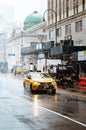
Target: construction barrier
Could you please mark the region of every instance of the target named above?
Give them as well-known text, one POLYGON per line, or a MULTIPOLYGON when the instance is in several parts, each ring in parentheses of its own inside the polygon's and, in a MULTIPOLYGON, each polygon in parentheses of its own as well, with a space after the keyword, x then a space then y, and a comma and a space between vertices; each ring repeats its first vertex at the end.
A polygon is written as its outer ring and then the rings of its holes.
POLYGON ((79 86, 86 86, 86 78, 84 77, 80 77, 78 83, 79 86))

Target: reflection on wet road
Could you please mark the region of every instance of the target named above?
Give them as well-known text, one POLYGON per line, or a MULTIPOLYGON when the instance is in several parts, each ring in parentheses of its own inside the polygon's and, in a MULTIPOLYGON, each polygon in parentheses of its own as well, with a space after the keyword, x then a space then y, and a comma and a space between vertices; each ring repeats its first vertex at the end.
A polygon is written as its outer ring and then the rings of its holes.
MULTIPOLYGON (((74 96, 69 94, 59 93, 58 91, 58 94, 52 95, 49 93, 42 93, 42 92, 31 94, 29 90, 24 90, 21 78, 6 75, 4 77, 4 75, 0 77, 1 78, 0 83, 1 83, 0 100, 2 105, 0 113, 4 113, 0 115, 0 119, 4 118, 0 122, 0 124, 4 124, 3 121, 5 120, 7 123, 7 118, 6 116, 9 116, 9 125, 7 126, 11 127, 11 123, 15 126, 13 130, 36 130, 60 130, 77 130, 75 129, 85 130, 86 128, 86 112, 85 114, 86 108, 86 101, 84 100, 80 100, 80 98, 74 96)), ((4 126, 0 127, 0 128, 4 128, 4 126)))
POLYGON ((51 95, 47 93, 46 94, 40 93, 42 94, 38 93, 36 94, 32 94, 29 92, 28 91, 26 96, 24 96, 28 99, 26 100, 30 100, 34 102, 36 101, 39 105, 46 108, 51 110, 62 114, 69 117, 82 122, 83 119, 83 123, 85 123, 86 125, 86 116, 85 111, 86 107, 86 103, 85 101, 81 101, 77 98, 71 97, 67 95, 63 95, 59 94, 60 95, 54 94, 56 95, 51 95))

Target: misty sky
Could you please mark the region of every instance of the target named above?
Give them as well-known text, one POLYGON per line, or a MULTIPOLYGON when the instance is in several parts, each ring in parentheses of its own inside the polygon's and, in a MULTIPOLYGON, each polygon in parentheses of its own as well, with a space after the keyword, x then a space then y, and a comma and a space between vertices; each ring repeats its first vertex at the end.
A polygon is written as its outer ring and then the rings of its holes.
POLYGON ((24 20, 26 16, 30 14, 34 11, 37 11, 41 14, 45 13, 44 12, 47 8, 47 0, 0 0, 0 5, 4 5, 2 4, 7 5, 12 5, 14 8, 14 18, 16 22, 20 22, 24 20))

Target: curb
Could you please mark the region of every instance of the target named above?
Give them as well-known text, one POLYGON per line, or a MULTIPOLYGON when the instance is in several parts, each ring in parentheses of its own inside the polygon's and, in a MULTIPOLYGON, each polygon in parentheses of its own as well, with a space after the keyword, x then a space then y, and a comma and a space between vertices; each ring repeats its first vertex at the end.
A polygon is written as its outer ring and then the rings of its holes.
POLYGON ((86 95, 81 92, 77 91, 74 92, 74 91, 69 90, 65 90, 57 88, 56 93, 56 94, 60 95, 58 94, 64 95, 68 95, 69 97, 74 99, 78 101, 82 101, 86 102, 86 95))

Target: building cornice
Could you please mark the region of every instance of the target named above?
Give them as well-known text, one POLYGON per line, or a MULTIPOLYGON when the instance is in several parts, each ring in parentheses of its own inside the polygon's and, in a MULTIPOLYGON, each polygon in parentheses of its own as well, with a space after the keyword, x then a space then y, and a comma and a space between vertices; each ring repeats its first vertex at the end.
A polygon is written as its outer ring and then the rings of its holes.
POLYGON ((79 13, 71 16, 67 18, 61 20, 55 23, 55 22, 46 26, 46 30, 47 29, 53 28, 51 29, 55 28, 56 25, 57 28, 70 23, 73 22, 77 21, 85 17, 86 15, 86 10, 84 11, 79 13))

